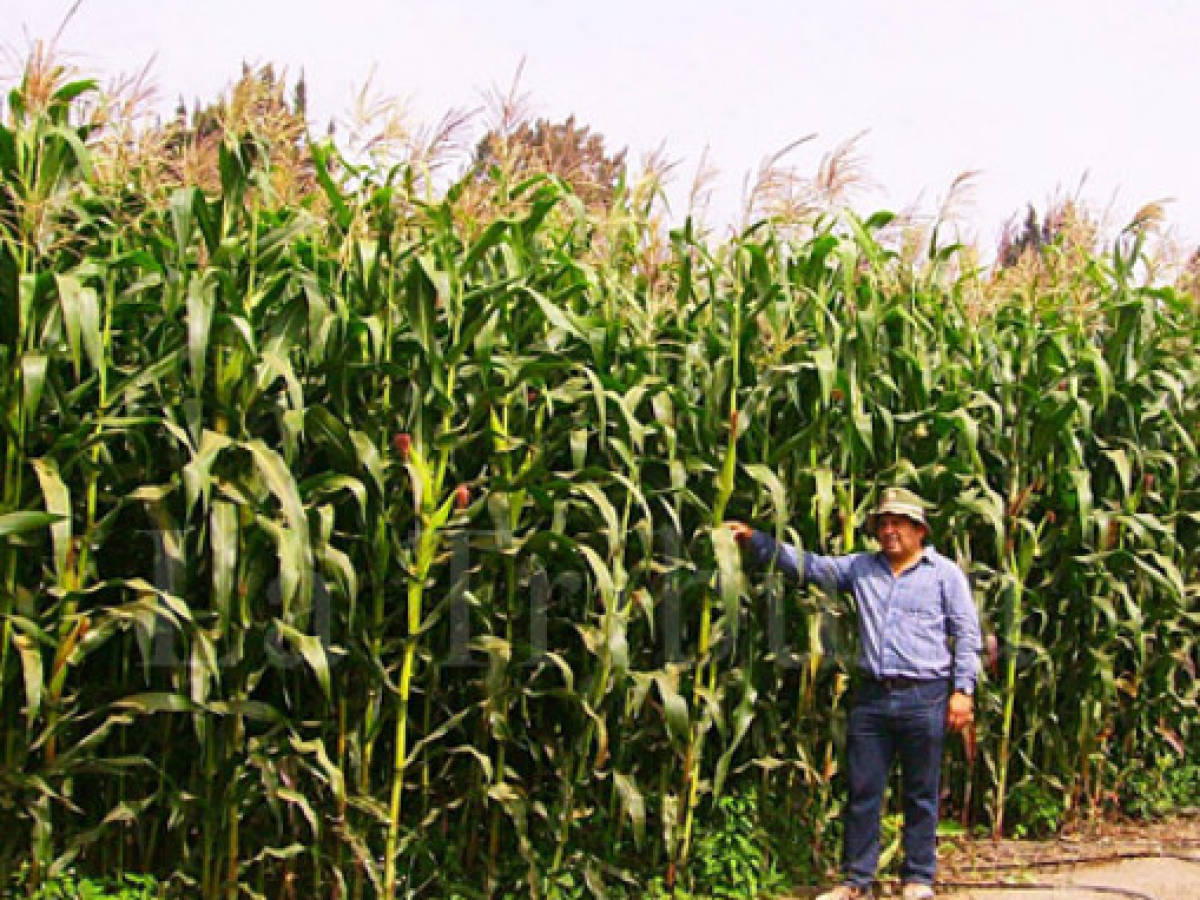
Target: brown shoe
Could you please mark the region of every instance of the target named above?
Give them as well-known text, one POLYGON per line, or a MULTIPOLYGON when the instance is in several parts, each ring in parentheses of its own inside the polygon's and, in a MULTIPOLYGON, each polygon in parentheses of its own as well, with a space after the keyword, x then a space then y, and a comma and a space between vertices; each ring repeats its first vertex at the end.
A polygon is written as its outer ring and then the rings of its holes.
POLYGON ((870 896, 870 892, 868 888, 846 884, 837 886, 826 892, 819 895, 815 900, 865 900, 870 896))

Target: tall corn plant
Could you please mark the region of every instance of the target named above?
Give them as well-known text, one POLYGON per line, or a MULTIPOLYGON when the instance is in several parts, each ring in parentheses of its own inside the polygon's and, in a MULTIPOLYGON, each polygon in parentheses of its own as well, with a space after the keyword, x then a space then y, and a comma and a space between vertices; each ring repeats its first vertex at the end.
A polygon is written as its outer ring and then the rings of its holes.
POLYGON ((100 493, 101 473, 115 455, 133 449, 145 418, 127 408, 119 329, 130 308, 116 292, 124 249, 112 223, 124 219, 121 209, 77 187, 90 174, 91 158, 86 143, 93 124, 73 114, 77 99, 96 88, 89 80, 70 81, 66 69, 29 69, 22 84, 8 95, 7 120, 0 129, 0 165, 5 177, 0 199, 0 282, 3 298, 2 351, 5 361, 4 489, 0 508, 6 524, 2 552, 4 639, 0 660, 0 704, 15 723, 20 708, 26 727, 7 729, 2 761, 22 818, 31 825, 31 881, 57 870, 91 841, 85 837, 66 843, 55 833, 70 808, 73 779, 90 766, 115 772, 147 762, 133 755, 116 762, 85 751, 121 725, 120 716, 107 716, 71 691, 72 673, 107 646, 128 620, 130 607, 119 602, 132 585, 103 582, 95 552, 111 532, 121 503, 100 493), (14 662, 20 667, 25 705, 14 695, 14 662))

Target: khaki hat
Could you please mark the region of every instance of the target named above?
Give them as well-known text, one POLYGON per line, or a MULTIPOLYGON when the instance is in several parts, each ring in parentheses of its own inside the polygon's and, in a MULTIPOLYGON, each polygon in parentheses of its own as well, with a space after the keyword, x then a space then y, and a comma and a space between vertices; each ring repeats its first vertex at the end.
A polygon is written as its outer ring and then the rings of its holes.
POLYGON ((924 509, 924 503, 918 495, 904 488, 888 488, 882 492, 878 505, 868 516, 866 524, 869 531, 875 532, 878 517, 884 514, 895 514, 905 516, 921 525, 929 532, 930 527, 926 519, 924 509))

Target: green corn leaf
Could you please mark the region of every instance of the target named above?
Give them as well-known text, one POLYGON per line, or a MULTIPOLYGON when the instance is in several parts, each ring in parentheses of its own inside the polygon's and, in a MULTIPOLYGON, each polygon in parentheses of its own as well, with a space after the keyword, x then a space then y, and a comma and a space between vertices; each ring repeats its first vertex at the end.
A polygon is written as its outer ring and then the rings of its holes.
POLYGON ((190 382, 195 395, 201 395, 204 387, 213 316, 216 304, 216 282, 194 274, 188 281, 186 300, 187 310, 188 355, 190 382))
POLYGON ((195 225, 194 210, 197 188, 179 188, 172 192, 168 202, 168 208, 175 244, 181 260, 191 243, 195 225))
POLYGON ((41 648, 35 639, 26 634, 13 633, 12 640, 18 651, 21 661, 26 697, 26 717, 28 730, 32 731, 33 727, 41 708, 44 679, 42 653, 41 648))
POLYGON ((69 105, 72 101, 85 94, 99 91, 99 84, 95 79, 87 78, 66 83, 54 91, 52 98, 55 104, 69 105))
POLYGON ((571 459, 572 465, 576 470, 583 469, 586 463, 587 448, 589 436, 587 431, 582 429, 576 429, 571 431, 570 436, 570 443, 571 459))
POLYGON ((610 554, 616 553, 624 543, 624 534, 618 514, 610 501, 597 484, 590 482, 585 482, 572 487, 572 492, 587 497, 600 513, 603 519, 605 528, 605 535, 609 548, 610 554))
MULTIPOLYGON (((600 772, 604 763, 610 757, 608 725, 605 718, 598 713, 589 699, 582 699, 579 705, 589 720, 590 735, 594 737, 595 745, 595 754, 592 764, 593 771, 600 772)), ((602 699, 609 689, 609 685, 606 680, 597 679, 593 686, 593 694, 602 699)), ((588 753, 589 746, 581 746, 579 751, 581 755, 588 753)))
POLYGON ((981 473, 986 471, 978 450, 979 438, 979 425, 975 418, 965 409, 958 409, 943 417, 939 416, 949 422, 960 436, 972 461, 974 470, 981 473))
POLYGON ((267 703, 261 701, 237 699, 226 701, 214 701, 207 703, 204 707, 204 712, 216 716, 236 716, 243 717, 251 722, 260 723, 271 726, 278 726, 284 724, 286 720, 279 710, 267 703))
POLYGON ((623 415, 630 441, 634 450, 639 454, 643 452, 647 428, 638 421, 636 414, 636 410, 642 399, 646 390, 645 386, 639 385, 622 394, 608 392, 611 397, 623 415))
POLYGON ((1004 519, 1005 511, 1003 499, 984 484, 981 490, 973 490, 956 499, 955 505, 976 514, 988 526, 994 544, 996 559, 1000 560, 1004 559, 1004 546, 1007 532, 1004 519))
POLYGON ((79 326, 84 350, 93 369, 99 369, 104 366, 105 354, 100 327, 100 315, 99 296, 93 288, 84 288, 79 293, 79 326))
POLYGON ((830 404, 836 373, 836 366, 833 351, 829 348, 821 348, 812 351, 811 358, 817 372, 820 386, 822 405, 826 407, 830 404))
POLYGON ((538 291, 528 286, 524 286, 522 290, 524 294, 532 299, 543 315, 553 328, 579 340, 584 340, 584 336, 580 329, 567 312, 557 306, 538 291))
POLYGON ((349 431, 344 424, 323 405, 315 405, 309 407, 305 412, 304 422, 305 432, 308 438, 332 455, 332 462, 343 472, 357 472, 357 453, 349 431))
POLYGON ((316 177, 333 209, 339 226, 344 229, 348 227, 353 217, 348 201, 334 181, 331 172, 331 160, 336 152, 331 142, 316 142, 310 145, 310 151, 316 177))
POLYGON ((69 490, 59 472, 57 462, 50 457, 30 460, 40 485, 47 514, 54 516, 55 520, 50 526, 54 555, 55 571, 61 583, 67 576, 68 560, 72 539, 71 502, 69 490))
POLYGON ((182 472, 187 508, 187 515, 190 515, 197 502, 203 498, 203 508, 209 507, 212 485, 211 468, 221 452, 232 444, 231 440, 224 435, 206 429, 201 434, 199 447, 189 462, 183 467, 182 472))
MULTIPOLYGON (((201 630, 196 630, 191 636, 188 665, 188 685, 190 698, 197 707, 205 707, 211 695, 214 683, 219 681, 221 676, 221 668, 218 662, 218 654, 212 637, 201 630)), ((206 724, 201 720, 195 723, 199 732, 206 731, 206 724)))
POLYGON ((436 296, 436 289, 421 266, 415 264, 410 270, 406 283, 406 298, 409 323, 414 335, 422 348, 432 359, 436 359, 438 355, 434 332, 436 317, 434 305, 436 296))
POLYGON ((825 547, 829 538, 832 513, 835 507, 834 480, 832 471, 824 466, 814 471, 815 489, 813 501, 815 505, 815 513, 818 526, 818 531, 820 546, 825 547))
POLYGON ((274 792, 277 797, 300 811, 309 827, 311 836, 315 840, 320 833, 320 822, 318 814, 305 795, 297 791, 284 787, 280 787, 274 792))
POLYGON ((64 328, 72 362, 78 378, 81 368, 81 334, 83 329, 82 296, 89 288, 85 288, 76 277, 65 275, 57 275, 56 278, 64 328))
POLYGON ((724 518, 724 513, 729 500, 733 493, 737 461, 736 437, 731 435, 725 452, 717 482, 717 489, 712 514, 712 525, 717 526, 724 518))
POLYGON ((621 805, 622 812, 630 821, 634 833, 635 845, 640 849, 645 842, 646 808, 645 799, 637 784, 633 775, 629 775, 615 770, 613 774, 614 783, 621 805))
POLYGON ((333 580, 342 597, 353 605, 357 598, 359 590, 359 576, 351 556, 338 548, 330 546, 323 546, 316 550, 316 559, 323 575, 333 580))
POLYGON ((1093 531, 1092 512, 1093 500, 1091 476, 1086 468, 1072 466, 1068 473, 1075 490, 1076 509, 1081 530, 1081 540, 1085 543, 1090 542, 1093 531))
POLYGON ((590 367, 584 369, 583 374, 591 385, 595 406, 597 425, 597 433, 601 447, 606 445, 608 438, 607 415, 607 394, 597 374, 590 367))
MULTIPOLYGON (((48 158, 59 160, 57 167, 61 176, 77 169, 85 181, 93 177, 93 166, 91 154, 75 129, 68 127, 56 127, 49 130, 43 138, 46 145, 55 147, 60 152, 53 154, 47 154, 48 158)), ((42 172, 43 178, 48 173, 42 172)))
POLYGON ((716 528, 711 531, 713 549, 718 565, 719 585, 725 617, 726 626, 736 638, 738 628, 740 607, 738 602, 745 589, 739 551, 732 533, 729 528, 716 528))
POLYGON ((312 671, 327 701, 332 699, 332 692, 329 662, 323 644, 318 636, 303 633, 280 619, 275 619, 274 624, 283 638, 300 654, 312 671))
POLYGON ((777 474, 769 467, 759 464, 744 464, 743 468, 749 476, 767 489, 772 501, 774 520, 777 534, 781 534, 786 527, 789 513, 789 506, 787 496, 787 491, 777 474))
POLYGON ((212 548, 212 603, 219 615, 223 631, 230 626, 231 613, 230 604, 233 596, 237 562, 239 535, 237 507, 232 503, 218 501, 211 504, 209 519, 209 535, 212 548))
POLYGON ((619 679, 624 678, 630 667, 630 650, 625 617, 614 612, 607 617, 607 648, 614 675, 619 679))
POLYGON ((353 498, 360 522, 365 521, 368 507, 368 495, 366 485, 358 478, 339 474, 326 473, 304 481, 299 486, 302 496, 307 497, 310 503, 316 500, 333 497, 344 493, 353 498))
POLYGON ((1117 475, 1123 497, 1128 497, 1132 489, 1132 467, 1128 455, 1123 448, 1118 448, 1103 450, 1104 454, 1112 463, 1117 475))
POLYGON ((147 692, 128 696, 117 701, 113 705, 120 709, 128 709, 144 715, 165 712, 192 712, 196 710, 195 704, 185 696, 166 692, 147 692))
POLYGON ((676 680, 666 674, 656 673, 652 676, 662 704, 668 730, 672 738, 682 744, 689 740, 691 728, 687 700, 678 692, 676 680))
POLYGON ((470 272, 487 253, 491 249, 496 246, 507 233, 511 225, 510 221, 506 219, 500 219, 489 224, 482 234, 471 247, 462 260, 461 265, 462 272, 470 272))
POLYGON ((312 595, 313 561, 306 513, 295 480, 281 456, 263 442, 256 440, 241 444, 252 456, 269 489, 279 502, 286 526, 278 536, 280 564, 281 601, 283 605, 283 621, 292 623, 292 604, 298 598, 307 607, 312 595))
POLYGON ((417 261, 434 291, 435 304, 448 308, 452 306, 457 306, 459 302, 452 285, 449 274, 441 269, 434 258, 426 253, 419 256, 417 261))
POLYGON ((32 319, 35 300, 38 293, 38 279, 33 274, 21 274, 18 281, 18 304, 17 333, 23 340, 27 342, 35 324, 32 319))
POLYGON ((38 411, 45 384, 49 358, 43 354, 27 353, 21 356, 22 412, 26 421, 36 421, 38 417, 38 411))
MULTIPOLYGON (((411 746, 405 765, 407 767, 416 764, 424 753, 447 735, 463 727, 463 723, 471 716, 477 713, 477 710, 468 707, 459 710, 449 717, 411 746)), ((490 782, 493 771, 491 761, 485 756, 478 759, 486 777, 490 782)), ((460 752, 468 753, 475 748, 464 748, 460 752)))
POLYGON ((605 609, 611 609, 615 603, 616 597, 616 589, 612 571, 596 551, 585 544, 578 544, 576 548, 584 557, 594 575, 605 609))
POLYGON ((277 379, 282 378, 286 387, 286 395, 292 410, 303 412, 305 407, 303 388, 289 360, 284 355, 268 350, 263 350, 256 371, 256 378, 260 392, 264 391, 277 379))
POLYGON ((755 716, 754 710, 758 694, 749 684, 733 714, 732 728, 726 740, 726 746, 718 761, 714 772, 712 793, 715 798, 721 796, 733 757, 746 735, 755 716))
POLYGON ((1166 589, 1168 595, 1182 604, 1189 593, 1182 574, 1176 564, 1166 555, 1152 551, 1144 554, 1133 554, 1131 558, 1135 565, 1166 589))
POLYGON ((324 741, 317 739, 304 740, 294 734, 290 734, 288 740, 289 745, 299 754, 312 757, 315 763, 315 770, 328 786, 333 797, 340 801, 347 798, 345 779, 345 773, 332 761, 324 741))
POLYGON ((348 433, 356 452, 356 457, 359 465, 371 478, 370 483, 380 496, 385 493, 385 479, 383 462, 378 449, 372 441, 362 431, 352 430, 348 433))
POLYGON ((36 511, 22 511, 18 512, 0 514, 0 537, 4 537, 38 530, 44 527, 60 522, 64 516, 58 514, 36 511))

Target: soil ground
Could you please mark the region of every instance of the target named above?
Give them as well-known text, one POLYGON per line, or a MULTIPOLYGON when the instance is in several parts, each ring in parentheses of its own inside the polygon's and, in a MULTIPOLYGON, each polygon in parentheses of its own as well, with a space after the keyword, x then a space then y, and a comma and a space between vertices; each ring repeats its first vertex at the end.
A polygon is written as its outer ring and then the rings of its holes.
POLYGON ((1150 823, 1094 825, 1047 842, 974 840, 950 844, 941 854, 941 878, 948 884, 939 890, 939 896, 968 900, 1059 900, 1100 897, 1152 898, 1156 900, 1200 900, 1200 817, 1182 816, 1150 823), (976 883, 990 881, 989 888, 951 887, 951 883, 976 883), (1008 889, 993 887, 1001 883, 1012 884, 1008 889))
MULTIPOLYGON (((1200 900, 1200 816, 1188 815, 1147 823, 1091 825, 1049 841, 1026 841, 977 839, 946 841, 939 848, 940 865, 938 897, 959 900, 1083 900, 1087 898, 1127 897, 1142 900, 1200 900)), ((883 885, 882 896, 899 896, 897 884, 883 885)))

